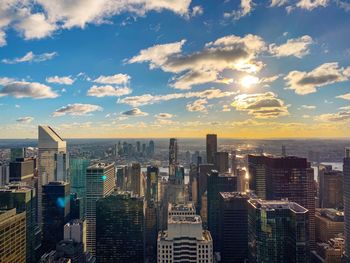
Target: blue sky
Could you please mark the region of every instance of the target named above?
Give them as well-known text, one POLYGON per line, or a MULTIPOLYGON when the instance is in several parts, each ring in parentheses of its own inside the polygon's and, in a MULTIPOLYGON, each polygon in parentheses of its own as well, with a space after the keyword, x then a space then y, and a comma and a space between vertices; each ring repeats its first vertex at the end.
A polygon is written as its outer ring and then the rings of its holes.
POLYGON ((215 132, 224 137, 255 138, 326 137, 348 137, 350 118, 350 2, 343 0, 281 0, 265 1, 249 0, 213 1, 169 0, 102 0, 97 2, 93 0, 62 1, 56 0, 3 0, 0 7, 0 138, 36 137, 36 126, 40 124, 50 124, 65 137, 199 137, 208 132, 215 132))

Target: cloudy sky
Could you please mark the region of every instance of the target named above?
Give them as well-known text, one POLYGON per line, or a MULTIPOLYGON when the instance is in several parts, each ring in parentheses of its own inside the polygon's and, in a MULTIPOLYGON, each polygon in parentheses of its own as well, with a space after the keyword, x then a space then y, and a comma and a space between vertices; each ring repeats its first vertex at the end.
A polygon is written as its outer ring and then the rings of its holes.
POLYGON ((66 138, 131 137, 200 137, 209 132, 215 132, 221 137, 244 138, 349 137, 350 115, 350 0, 218 0, 212 1, 176 0, 1 0, 0 8, 0 138, 33 138, 37 136, 36 125, 45 124, 53 126, 66 138))

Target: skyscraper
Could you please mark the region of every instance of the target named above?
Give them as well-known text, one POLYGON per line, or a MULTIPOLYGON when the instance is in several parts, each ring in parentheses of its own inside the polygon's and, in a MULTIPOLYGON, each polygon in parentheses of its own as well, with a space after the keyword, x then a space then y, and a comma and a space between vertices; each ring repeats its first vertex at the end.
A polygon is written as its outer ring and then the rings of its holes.
POLYGON ((213 263, 213 241, 209 231, 203 230, 202 225, 201 217, 194 214, 195 210, 193 204, 183 204, 179 205, 169 206, 168 229, 164 231, 159 232, 157 243, 158 243, 158 263, 165 263, 170 262, 175 263, 190 262, 213 263))
POLYGON ((84 213, 85 213, 86 207, 86 171, 89 165, 90 165, 90 161, 88 159, 77 157, 71 157, 69 161, 70 167, 70 176, 71 192, 77 194, 77 197, 82 199, 82 208, 84 213))
POLYGON ((178 150, 177 139, 173 138, 170 139, 169 148, 169 177, 174 176, 175 174, 175 166, 177 165, 178 161, 177 157, 178 153, 178 150))
POLYGON ((0 189, 0 210, 4 210, 11 209, 15 208, 18 214, 24 212, 26 217, 26 263, 36 263, 38 254, 41 246, 41 232, 37 222, 37 198, 35 189, 31 187, 22 185, 19 183, 12 183, 0 189))
POLYGON ((221 256, 221 262, 224 263, 234 262, 241 263, 248 259, 248 202, 249 198, 247 194, 238 192, 220 192, 219 236, 219 248, 221 256))
POLYGON ((26 148, 11 148, 10 153, 10 160, 11 162, 16 161, 17 158, 25 158, 26 156, 26 148))
POLYGON ((343 179, 344 185, 343 183, 344 204, 344 223, 345 245, 345 259, 347 263, 350 262, 350 147, 345 148, 345 156, 343 160, 343 179))
POLYGON ((311 249, 315 249, 315 200, 314 177, 314 172, 306 158, 302 158, 291 156, 283 157, 260 155, 248 155, 248 161, 250 180, 250 189, 255 191, 256 194, 259 198, 269 200, 278 200, 288 198, 289 201, 295 202, 304 207, 309 211, 309 236, 311 249))
POLYGON ((36 159, 32 158, 18 158, 10 162, 10 182, 17 181, 21 181, 27 183, 27 185, 34 186, 34 170, 36 167, 36 159))
POLYGON ((287 201, 267 201, 256 199, 250 199, 248 202, 248 236, 249 258, 249 262, 254 263, 264 262, 275 263, 285 262, 298 263, 302 263, 309 262, 309 255, 310 251, 309 247, 308 220, 309 211, 303 207, 296 203, 287 201))
POLYGON ((69 183, 65 182, 50 182, 43 186, 43 204, 42 202, 43 208, 43 251, 48 252, 55 249, 57 243, 63 239, 64 233, 64 226, 70 219, 70 187, 69 183))
POLYGON ((228 172, 228 153, 226 152, 215 152, 214 155, 214 164, 215 168, 218 172, 223 173, 228 172))
POLYGON ((8 163, 0 163, 0 186, 3 186, 9 183, 9 176, 10 172, 9 171, 9 167, 8 163))
POLYGON ((128 170, 128 166, 126 165, 119 165, 118 167, 117 165, 116 180, 116 185, 118 189, 118 190, 122 190, 122 191, 126 190, 127 180, 128 170))
POLYGON ((214 163, 214 155, 217 151, 217 135, 215 134, 207 134, 206 139, 206 145, 207 163, 215 164, 214 163))
POLYGON ((149 149, 149 153, 150 157, 154 157, 153 156, 155 152, 155 144, 153 140, 150 140, 149 143, 149 147, 148 145, 149 149))
POLYGON ((144 262, 144 216, 143 211, 144 203, 143 198, 132 196, 132 193, 128 192, 114 192, 108 196, 100 199, 97 201, 96 220, 96 256, 97 262, 101 262, 136 263, 140 263, 144 262))
POLYGON ((201 164, 199 165, 198 178, 198 197, 199 207, 198 205, 199 211, 202 207, 202 196, 207 190, 207 182, 208 174, 210 174, 213 169, 214 171, 214 164, 201 164))
POLYGON ((342 171, 332 170, 332 166, 320 166, 318 174, 319 182, 319 204, 321 208, 343 208, 343 175, 342 171))
POLYGON ((42 224, 42 186, 47 184, 52 181, 56 181, 57 163, 56 155, 60 153, 66 153, 66 142, 49 126, 39 126, 38 129, 38 173, 39 177, 38 192, 38 218, 39 224, 42 224))
POLYGON ((214 244, 214 251, 216 252, 220 250, 219 246, 220 242, 219 237, 219 230, 220 208, 220 192, 233 192, 237 191, 237 177, 232 176, 230 175, 220 174, 214 169, 208 177, 207 203, 208 224, 208 228, 212 236, 214 244))
POLYGON ((131 192, 132 190, 134 194, 139 195, 141 194, 141 167, 140 163, 132 163, 131 166, 128 167, 128 174, 129 188, 128 188, 131 192))
POLYGON ((113 192, 115 185, 115 167, 114 163, 98 163, 88 167, 86 173, 86 209, 87 231, 87 250, 93 255, 95 255, 96 229, 96 202, 97 200, 106 196, 113 192))
POLYGON ((146 200, 150 201, 151 200, 155 200, 153 201, 158 202, 158 184, 159 168, 155 166, 148 166, 147 168, 146 181, 147 185, 146 186, 146 192, 145 197, 146 195, 146 200))
POLYGON ((26 213, 24 212, 16 214, 16 208, 9 210, 0 210, 0 261, 5 263, 9 262, 24 263, 26 262, 26 213))

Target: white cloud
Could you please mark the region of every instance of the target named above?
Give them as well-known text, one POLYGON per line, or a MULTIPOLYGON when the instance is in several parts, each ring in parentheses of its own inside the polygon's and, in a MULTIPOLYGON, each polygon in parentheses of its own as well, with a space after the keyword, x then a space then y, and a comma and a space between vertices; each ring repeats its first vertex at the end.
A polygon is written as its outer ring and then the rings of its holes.
POLYGON ((222 112, 230 112, 231 110, 231 109, 230 105, 223 105, 222 108, 222 112))
POLYGON ((33 117, 28 116, 26 117, 22 117, 17 119, 16 121, 20 123, 27 124, 31 123, 34 119, 33 117))
POLYGON ((232 17, 236 20, 238 20, 243 17, 251 13, 253 9, 254 4, 252 0, 241 0, 240 5, 240 9, 238 10, 236 10, 231 13, 224 13, 224 17, 228 18, 232 17))
POLYGON ((329 1, 330 0, 299 0, 296 6, 302 9, 311 10, 312 10, 318 7, 326 7, 328 5, 329 1))
POLYGON ((54 117, 65 116, 63 115, 81 116, 91 114, 92 112, 101 111, 103 110, 103 108, 97 105, 89 104, 84 104, 77 103, 73 104, 69 104, 56 110, 52 115, 54 117))
POLYGON ((195 92, 177 93, 173 93, 162 95, 156 95, 146 94, 138 96, 127 97, 120 100, 119 103, 122 103, 130 105, 134 107, 153 104, 158 103, 164 101, 168 101, 178 99, 198 98, 213 99, 227 97, 232 96, 237 94, 237 92, 221 91, 223 90, 211 88, 213 89, 209 89, 202 91, 195 92))
POLYGON ((335 113, 323 114, 317 117, 316 116, 316 120, 326 122, 342 122, 350 120, 350 110, 344 110, 335 113))
POLYGON ((122 113, 124 115, 133 117, 146 116, 149 114, 145 112, 144 112, 138 108, 134 108, 131 110, 129 110, 122 113))
POLYGON ((189 103, 186 105, 186 109, 191 112, 205 112, 207 111, 206 106, 208 103, 207 99, 198 99, 191 103, 189 103))
POLYGON ((270 7, 280 7, 286 5, 288 2, 288 0, 271 0, 270 7))
POLYGON ((204 12, 203 8, 202 7, 202 6, 197 5, 199 6, 194 6, 192 9, 191 16, 194 17, 202 15, 204 12))
POLYGON ((179 74, 172 79, 171 86, 178 89, 190 89, 192 85, 197 85, 212 82, 219 82, 221 72, 227 69, 249 72, 255 72, 260 70, 265 65, 260 61, 256 61, 256 56, 266 49, 266 45, 261 37, 249 34, 243 37, 231 35, 220 38, 215 41, 207 43, 203 50, 189 54, 182 54, 182 50, 185 40, 177 42, 153 46, 140 51, 139 54, 126 61, 129 63, 137 63, 148 62, 150 69, 160 68, 164 71, 179 74))
POLYGON ((309 47, 313 42, 312 38, 308 35, 304 35, 304 36, 297 38, 293 39, 289 39, 286 43, 281 45, 271 44, 269 46, 269 52, 273 55, 277 57, 294 56, 300 58, 301 58, 306 55, 309 54, 309 47))
POLYGON ((249 115, 253 115, 256 118, 264 119, 267 118, 274 118, 289 115, 288 106, 284 104, 284 101, 278 98, 276 94, 272 92, 265 92, 267 93, 245 94, 237 95, 234 99, 233 103, 231 104, 236 110, 241 111, 246 111, 249 115))
POLYGON ((311 105, 302 105, 301 108, 306 109, 312 110, 317 108, 315 107, 317 106, 311 105))
POLYGON ((51 89, 51 87, 45 85, 40 83, 35 82, 17 81, 13 81, 4 85, 2 89, 0 91, 0 97, 7 96, 12 96, 16 98, 31 98, 38 99, 55 98, 59 96, 58 94, 51 89))
POLYGON ((336 2, 338 6, 348 12, 350 11, 350 3, 345 2, 340 0, 337 0, 336 2))
POLYGON ((106 76, 103 75, 94 80, 93 82, 97 83, 106 84, 112 84, 123 85, 127 85, 131 78, 129 75, 125 74, 114 74, 116 75, 106 76))
POLYGON ((16 79, 5 77, 0 77, 0 85, 2 86, 7 84, 11 82, 14 82, 15 80, 16 79))
POLYGON ((97 0, 76 0, 72 1, 52 0, 38 0, 34 1, 30 0, 2 0, 0 7, 0 45, 5 45, 6 41, 5 30, 9 30, 13 29, 22 34, 25 39, 36 39, 50 36, 55 32, 62 29, 67 29, 75 27, 84 28, 89 24, 100 24, 108 22, 108 19, 116 15, 128 12, 135 16, 143 16, 150 11, 158 11, 168 10, 178 15, 185 17, 189 17, 191 0, 97 0))
POLYGON ((332 63, 326 63, 321 65, 313 70, 309 72, 295 71, 289 72, 289 74, 284 78, 287 82, 288 88, 293 90, 300 95, 304 95, 316 92, 318 87, 320 87, 331 84, 348 80, 350 73, 350 68, 339 68, 338 63, 334 62, 332 63))
POLYGON ((56 52, 47 53, 39 54, 35 54, 31 51, 27 53, 22 57, 10 59, 3 59, 2 62, 6 64, 14 64, 28 62, 42 62, 44 61, 53 59, 54 57, 58 55, 58 53, 56 52))
POLYGON ((161 119, 169 119, 174 117, 174 115, 169 113, 158 113, 160 114, 156 114, 155 117, 161 119))
POLYGON ((53 83, 65 85, 71 85, 73 84, 75 80, 70 77, 72 76, 61 76, 63 77, 56 76, 53 76, 46 78, 46 81, 49 83, 53 83))
POLYGON ((340 95, 335 98, 338 98, 345 99, 346 100, 350 100, 350 93, 345 94, 341 95, 340 95))
POLYGON ((126 87, 115 87, 108 85, 102 86, 98 86, 94 85, 88 90, 87 95, 90 96, 99 97, 114 96, 118 97, 126 95, 131 94, 132 90, 130 88, 126 87))

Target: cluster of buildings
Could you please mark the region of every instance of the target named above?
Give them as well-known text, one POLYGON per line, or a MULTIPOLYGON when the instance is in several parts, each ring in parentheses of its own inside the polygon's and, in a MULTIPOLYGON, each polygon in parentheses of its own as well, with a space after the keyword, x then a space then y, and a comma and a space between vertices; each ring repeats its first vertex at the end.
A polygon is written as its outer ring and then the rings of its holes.
MULTIPOLYGON (((1 185, 0 190, 0 262, 84 263, 105 262, 146 262, 171 263, 194 262, 202 263, 227 262, 350 262, 350 149, 346 149, 343 172, 332 170, 331 166, 319 165, 317 183, 314 179, 314 170, 306 158, 287 156, 285 147, 280 156, 261 154, 248 154, 243 161, 238 161, 235 152, 218 151, 217 135, 209 133, 206 138, 206 156, 201 157, 198 151, 187 159, 192 162, 187 170, 178 160, 178 140, 172 137, 169 142, 169 161, 166 173, 161 172, 162 167, 151 165, 143 168, 137 161, 126 165, 117 165, 113 162, 102 160, 93 160, 68 154, 66 142, 49 126, 39 126, 38 152, 36 156, 28 158, 23 149, 13 149, 4 173, 0 170, 1 185)), ((136 147, 117 143, 115 151, 119 155, 132 153, 154 155, 154 141, 147 146, 136 141, 136 147)))

